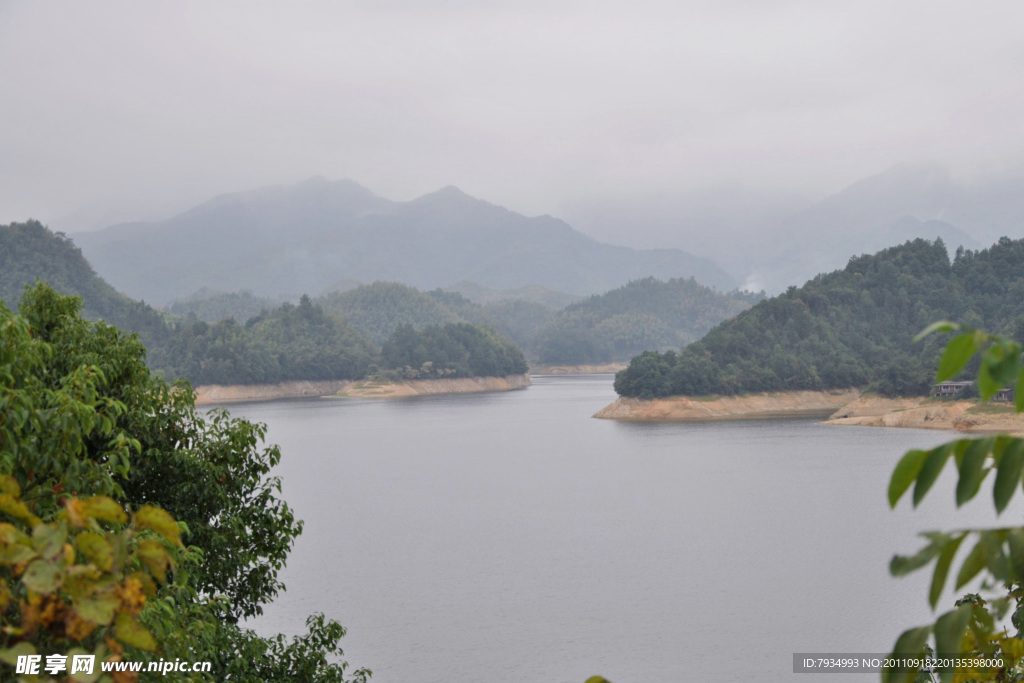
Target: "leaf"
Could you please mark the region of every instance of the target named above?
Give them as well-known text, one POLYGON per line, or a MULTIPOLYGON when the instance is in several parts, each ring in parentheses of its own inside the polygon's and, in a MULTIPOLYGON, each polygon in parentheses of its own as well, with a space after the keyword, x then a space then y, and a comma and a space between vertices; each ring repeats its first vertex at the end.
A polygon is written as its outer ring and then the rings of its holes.
POLYGON ((61 573, 56 565, 41 559, 37 559, 29 564, 21 579, 22 583, 28 588, 36 593, 47 594, 54 592, 60 583, 61 573))
POLYGON ((1024 369, 1023 367, 1016 380, 1015 399, 1015 407, 1017 412, 1024 412, 1024 369))
POLYGON ((113 621, 116 610, 120 607, 121 602, 117 596, 109 592, 97 596, 76 601, 74 605, 75 610, 81 618, 99 625, 108 625, 113 621))
POLYGON ((75 544, 77 548, 87 560, 103 571, 110 571, 113 565, 113 550, 104 537, 97 533, 91 532, 84 532, 75 537, 75 544))
MULTIPOLYGON (((942 654, 944 660, 951 655, 960 654, 963 637, 968 628, 972 605, 966 604, 941 616, 936 622, 934 628, 936 647, 936 652, 942 654)), ((953 673, 954 667, 949 666, 940 668, 939 672, 953 673)), ((949 676, 943 676, 944 680, 948 680, 949 676)))
POLYGON ((988 354, 983 357, 983 360, 977 376, 977 385, 981 399, 987 401, 1002 387, 992 376, 989 369, 989 365, 986 361, 988 354))
POLYGON ((949 569, 956 552, 967 534, 962 534, 959 536, 950 540, 943 546, 941 551, 938 556, 929 592, 929 601, 932 609, 934 610, 945 584, 949 569))
POLYGON ((61 524, 56 526, 48 524, 41 524, 34 527, 32 535, 34 547, 40 555, 47 559, 52 560, 63 551, 63 547, 66 539, 66 531, 61 524))
POLYGON ((929 452, 923 463, 916 482, 913 494, 913 506, 917 506, 937 479, 947 459, 954 449, 956 444, 943 444, 929 452))
POLYGON ((140 543, 136 552, 139 558, 156 578, 163 582, 165 581, 167 568, 170 564, 170 558, 166 550, 161 543, 155 540, 145 540, 140 543))
POLYGON ((1020 369, 1020 351, 1012 344, 1004 341, 990 348, 983 359, 988 368, 989 373, 993 381, 1001 388, 1011 384, 1015 381, 1020 369))
POLYGON ((977 493, 984 478, 989 471, 983 467, 994 442, 993 437, 969 442, 959 468, 959 477, 956 492, 956 501, 958 507, 972 499, 977 493))
POLYGON ((958 324, 947 320, 943 320, 932 323, 914 337, 912 341, 916 342, 920 341, 925 337, 937 331, 944 332, 951 332, 970 329, 965 328, 958 324))
POLYGON ((16 519, 25 523, 30 526, 35 526, 41 522, 28 508, 22 501, 9 494, 0 494, 0 511, 7 514, 16 519))
POLYGON ((910 450, 901 458, 894 471, 889 485, 888 496, 890 507, 894 507, 916 477, 920 471, 928 452, 923 450, 910 450))
POLYGON ((0 493, 11 495, 12 497, 17 498, 21 496, 21 489, 17 480, 12 475, 4 474, 0 476, 0 493))
MULTIPOLYGON (((102 672, 100 666, 94 666, 92 673, 80 672, 76 672, 67 679, 73 683, 94 683, 101 678, 102 672)), ((69 649, 67 653, 70 662, 74 656, 87 656, 95 653, 90 653, 79 647, 69 649)))
POLYGON ((155 506, 148 505, 141 508, 135 515, 135 522, 141 528, 149 528, 168 540, 181 546, 180 538, 181 532, 174 518, 164 510, 155 506))
POLYGON ((998 465, 993 491, 993 496, 997 513, 1001 513, 1005 509, 1024 473, 1024 439, 1012 439, 1005 449, 1002 457, 998 465))
POLYGON ((94 496, 90 498, 82 500, 82 508, 84 513, 89 516, 98 520, 114 523, 125 523, 128 519, 127 515, 122 506, 107 496, 94 496))
POLYGON ((1011 579, 1012 571, 1010 561, 1003 549, 1003 541, 1007 531, 995 531, 990 530, 981 532, 981 543, 984 549, 986 566, 991 574, 1002 582, 1007 582, 1011 579))
POLYGON ((925 626, 908 630, 900 635, 889 658, 890 662, 896 662, 898 666, 884 668, 882 672, 883 683, 904 683, 917 674, 917 667, 909 667, 910 658, 920 655, 923 651, 928 638, 932 631, 932 627, 925 626))
POLYGON ((935 534, 930 536, 931 542, 912 556, 894 556, 890 563, 890 573, 894 576, 905 575, 926 565, 939 554, 945 544, 950 540, 945 534, 935 534))
POLYGON ((21 544, 14 544, 6 547, 0 547, 0 565, 15 565, 29 560, 37 556, 36 552, 29 547, 21 544))
POLYGON ((117 640, 127 645, 149 651, 156 651, 156 643, 150 632, 146 629, 127 613, 122 612, 117 615, 114 635, 117 640))
POLYGON ((68 568, 62 586, 62 590, 76 600, 86 597, 95 591, 97 582, 101 575, 99 571, 95 566, 89 565, 75 565, 68 568))
POLYGON ((974 333, 970 332, 955 337, 948 343, 939 364, 939 368, 936 375, 936 382, 942 382, 952 378, 960 372, 977 350, 974 333))
POLYGON ((22 641, 11 647, 6 649, 0 650, 0 661, 4 662, 12 666, 16 666, 18 657, 38 654, 33 644, 25 641, 22 641))
POLYGON ((985 567, 985 555, 982 539, 977 543, 965 559, 956 578, 955 590, 958 590, 975 577, 985 567))
POLYGON ((1007 539, 1010 552, 1010 560, 1014 575, 1014 580, 1019 584, 1024 584, 1024 528, 1018 527, 1008 530, 1007 539))

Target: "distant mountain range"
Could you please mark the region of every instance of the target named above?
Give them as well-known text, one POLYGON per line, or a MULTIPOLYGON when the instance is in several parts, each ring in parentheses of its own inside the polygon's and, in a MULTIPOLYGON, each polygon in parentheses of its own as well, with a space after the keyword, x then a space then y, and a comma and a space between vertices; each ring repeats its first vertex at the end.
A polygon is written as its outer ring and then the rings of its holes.
POLYGON ((224 291, 248 290, 259 296, 318 294, 336 287, 338 282, 392 280, 427 289, 452 286, 467 281, 495 289, 513 289, 533 285, 578 295, 599 293, 641 277, 694 277, 701 283, 726 291, 738 283, 712 261, 675 249, 637 250, 600 243, 552 216, 527 217, 469 196, 452 186, 408 202, 395 202, 380 197, 354 182, 315 178, 298 184, 224 195, 162 222, 123 224, 73 237, 97 272, 125 294, 158 304, 185 297, 204 287, 224 291))
POLYGON ((994 243, 1000 236, 1024 237, 1024 173, 1010 171, 997 180, 967 182, 956 180, 942 167, 932 164, 901 164, 854 183, 839 192, 815 202, 751 192, 739 187, 726 187, 702 194, 675 198, 659 197, 629 202, 599 201, 567 210, 570 217, 584 231, 601 239, 621 241, 626 233, 634 245, 680 246, 716 261, 749 288, 779 292, 791 285, 798 286, 816 275, 845 266, 849 259, 915 238, 942 239, 952 254, 959 245, 972 250, 994 243))

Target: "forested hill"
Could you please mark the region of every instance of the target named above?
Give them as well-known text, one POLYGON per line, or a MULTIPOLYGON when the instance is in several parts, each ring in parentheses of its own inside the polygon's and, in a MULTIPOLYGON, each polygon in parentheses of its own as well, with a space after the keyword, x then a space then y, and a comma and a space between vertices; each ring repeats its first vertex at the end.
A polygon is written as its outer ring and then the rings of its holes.
MULTIPOLYGON (((194 384, 231 384, 270 383, 288 380, 360 379, 375 372, 391 378, 412 377, 459 377, 470 371, 492 376, 526 371, 525 359, 517 347, 490 330, 468 324, 432 329, 426 336, 390 333, 381 338, 391 351, 382 356, 381 349, 348 323, 303 295, 297 305, 287 303, 265 310, 241 323, 230 317, 212 324, 201 320, 193 313, 186 317, 166 316, 145 304, 121 295, 95 273, 71 241, 34 221, 0 226, 0 300, 15 308, 26 286, 40 279, 62 293, 81 296, 89 318, 104 318, 106 322, 128 331, 138 332, 147 349, 147 364, 170 379, 183 376, 194 384), (414 360, 418 363, 411 371, 406 366, 414 360)), ((469 303, 456 294, 437 294, 451 299, 451 304, 469 303)))
POLYGON ((663 281, 648 277, 566 307, 538 331, 533 346, 540 361, 547 364, 585 364, 624 360, 646 349, 661 350, 679 346, 699 338, 714 325, 748 308, 764 296, 736 291, 725 294, 699 284, 692 278, 663 281))
POLYGON ((988 250, 958 251, 952 264, 942 241, 915 240, 874 254, 852 258, 844 270, 818 276, 801 287, 790 287, 785 294, 766 300, 711 330, 704 338, 678 352, 646 352, 632 359, 628 368, 617 375, 614 388, 620 395, 646 398, 673 395, 735 394, 745 392, 863 387, 888 395, 922 395, 928 393, 945 340, 936 335, 915 344, 911 339, 932 321, 949 319, 1024 340, 1024 240, 1002 239, 988 250))
POLYGON ((32 285, 37 279, 50 283, 57 291, 82 297, 85 316, 91 319, 103 318, 109 323, 120 328, 139 332, 146 340, 153 342, 163 329, 163 316, 151 307, 122 295, 97 275, 72 240, 60 233, 54 233, 37 221, 0 225, 0 299, 13 309, 17 306, 26 285, 32 285))

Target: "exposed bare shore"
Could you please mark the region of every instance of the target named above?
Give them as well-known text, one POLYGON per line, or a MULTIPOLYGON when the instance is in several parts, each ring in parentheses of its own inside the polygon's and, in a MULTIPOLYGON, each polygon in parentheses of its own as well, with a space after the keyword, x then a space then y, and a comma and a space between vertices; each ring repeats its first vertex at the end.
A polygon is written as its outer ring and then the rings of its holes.
POLYGON ((648 400, 620 398, 594 415, 599 418, 641 422, 690 422, 797 417, 825 417, 825 424, 938 429, 977 433, 1007 432, 1024 435, 1024 414, 1017 414, 1006 404, 980 404, 971 401, 951 402, 925 398, 903 398, 889 399, 873 395, 863 396, 856 390, 829 392, 806 391, 751 394, 741 396, 700 398, 676 397, 648 400))
POLYGON ((575 365, 538 365, 530 367, 530 373, 536 375, 564 375, 581 374, 614 373, 625 368, 626 363, 607 363, 605 364, 575 365))
POLYGON ((528 374, 503 377, 480 377, 451 379, 411 380, 401 383, 378 383, 367 381, 292 381, 273 384, 243 385, 204 385, 196 388, 198 405, 267 400, 302 397, 364 397, 383 398, 454 393, 470 393, 492 391, 504 391, 526 387, 531 384, 528 374))
POLYGON ((827 417, 838 409, 859 397, 857 390, 833 391, 776 392, 733 396, 700 398, 676 397, 653 399, 620 398, 593 415, 597 418, 642 422, 698 422, 723 420, 764 419, 784 417, 827 417))
POLYGON ((1016 414, 1011 406, 1006 404, 981 404, 971 401, 952 402, 920 398, 903 398, 891 399, 875 396, 864 396, 839 409, 827 420, 828 424, 866 426, 924 428, 977 433, 1006 432, 1024 435, 1024 414, 1016 414))

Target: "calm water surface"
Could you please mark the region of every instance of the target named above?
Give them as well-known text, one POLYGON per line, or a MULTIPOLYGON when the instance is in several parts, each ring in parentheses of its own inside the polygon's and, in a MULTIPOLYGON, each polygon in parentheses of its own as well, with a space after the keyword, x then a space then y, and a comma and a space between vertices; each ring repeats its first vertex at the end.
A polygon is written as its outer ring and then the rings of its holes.
POLYGON ((516 392, 393 400, 299 400, 231 406, 232 413, 269 424, 268 439, 281 445, 284 496, 306 523, 283 575, 288 589, 255 625, 262 632, 300 633, 306 615, 321 610, 350 629, 342 645, 351 664, 373 668, 375 683, 547 681, 577 683, 598 672, 616 683, 699 681, 874 681, 876 675, 793 675, 793 652, 887 652, 901 630, 933 618, 926 605, 928 575, 891 579, 886 568, 893 553, 917 549, 916 531, 994 521, 990 496, 954 512, 952 471, 947 471, 919 510, 889 510, 884 497, 888 478, 898 458, 907 448, 932 446, 951 437, 942 432, 824 426, 807 420, 640 426, 593 419, 589 416, 614 399, 610 375, 534 378, 534 386, 516 392))

